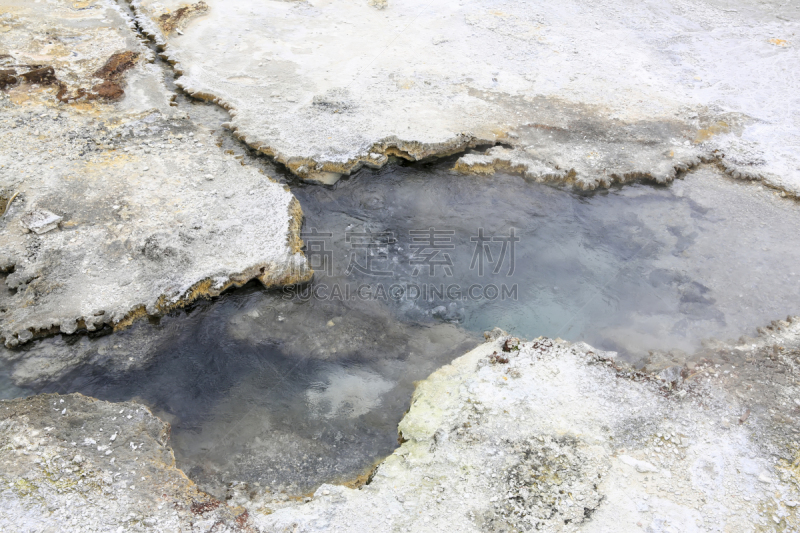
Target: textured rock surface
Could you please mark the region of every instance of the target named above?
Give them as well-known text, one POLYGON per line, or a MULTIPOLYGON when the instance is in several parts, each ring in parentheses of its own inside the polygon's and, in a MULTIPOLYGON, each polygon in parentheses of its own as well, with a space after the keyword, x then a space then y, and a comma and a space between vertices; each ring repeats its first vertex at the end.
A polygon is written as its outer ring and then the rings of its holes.
POLYGON ((6 21, 11 27, 3 61, 52 69, 57 82, 34 84, 21 79, 6 88, 0 100, 0 187, 5 206, 1 221, 0 252, 5 280, 0 296, 0 336, 9 347, 26 342, 35 335, 125 325, 138 316, 157 315, 202 296, 210 296, 258 277, 267 286, 278 286, 309 278, 298 235, 302 212, 288 189, 218 149, 210 132, 198 127, 169 105, 170 93, 165 89, 157 67, 143 63, 149 52, 129 27, 130 20, 113 4, 101 1, 57 3, 52 7, 31 3, 4 3, 6 21), (110 81, 122 92, 114 103, 86 89, 110 81))
MULTIPOLYGON (((164 531, 465 530, 704 531, 797 530, 800 391, 796 380, 800 323, 776 321, 757 338, 711 345, 685 362, 656 352, 640 374, 586 345, 541 339, 519 343, 498 337, 436 372, 420 385, 399 430, 403 443, 359 489, 324 485, 303 504, 242 482, 228 487, 228 506, 198 491, 176 467, 166 441, 169 428, 137 403, 111 404, 83 397, 48 395, 0 403, 0 529, 12 531, 164 531)), ((535 180, 567 181, 585 189, 641 178, 664 182, 702 161, 714 162, 736 177, 762 179, 772 186, 798 195, 797 5, 748 2, 689 1, 547 5, 480 1, 458 4, 409 0, 349 2, 196 2, 133 0, 140 26, 157 40, 182 74, 179 84, 189 92, 230 108, 238 135, 307 179, 329 182, 363 165, 382 166, 393 156, 417 159, 503 142, 486 153, 467 153, 455 166, 465 172, 515 171, 535 180)), ((3 0, 0 4, 0 269, 5 277, 0 294, 0 337, 11 347, 48 332, 123 326, 138 316, 154 315, 256 278, 271 286, 298 281, 310 275, 298 246, 299 209, 286 189, 217 149, 211 135, 170 107, 170 96, 124 11, 106 0, 43 3, 3 0)), ((128 357, 113 368, 140 365, 147 354, 120 349, 110 338, 89 349, 71 349, 62 338, 63 361, 41 350, 3 352, 30 358, 16 377, 21 383, 60 376, 75 362, 128 357)), ((299 344, 321 358, 350 349, 365 320, 337 322, 351 336, 327 347, 312 337, 299 344)), ((229 326, 234 336, 257 337, 258 316, 243 315, 229 326)), ((278 334, 289 340, 298 331, 286 326, 278 334)))
POLYGON ((113 2, 108 0, 59 1, 43 3, 12 0, 3 0, 0 4, 0 26, 3 36, 0 52, 0 71, 4 72, 0 87, 16 105, 37 102, 53 106, 70 103, 78 104, 69 108, 99 114, 104 108, 95 104, 116 102, 119 110, 168 109, 169 96, 164 89, 159 69, 152 64, 153 54, 137 37, 131 18, 113 2))
MULTIPOLYGON (((753 377, 746 380, 720 369, 709 376, 699 369, 659 375, 633 374, 613 362, 613 353, 596 352, 586 345, 539 339, 504 352, 504 338, 485 344, 438 371, 420 385, 399 430, 405 443, 376 470, 371 482, 360 490, 323 485, 309 505, 254 516, 255 525, 270 531, 376 530, 451 531, 747 531, 797 528, 797 491, 795 466, 797 423, 785 417, 796 409, 796 402, 783 403, 799 393, 793 374, 770 385, 769 371, 753 369, 759 356, 780 342, 785 363, 773 376, 789 372, 797 356, 798 323, 782 323, 760 338, 734 348, 748 353, 749 366, 734 373, 753 377), (776 409, 786 413, 780 422, 774 416, 776 409)), ((716 357, 728 357, 732 346, 719 347, 716 357)))
POLYGON ((466 160, 462 169, 523 164, 532 176, 568 177, 586 189, 639 176, 664 181, 699 158, 717 159, 733 175, 766 180, 775 187, 800 193, 797 66, 797 5, 753 1, 721 2, 710 0, 631 3, 626 2, 541 4, 484 0, 462 3, 401 0, 377 9, 368 2, 333 1, 234 3, 215 0, 186 5, 177 0, 134 0, 140 26, 160 44, 182 74, 177 83, 194 95, 219 102, 232 111, 232 126, 247 143, 275 157, 303 177, 327 182, 358 167, 384 165, 389 154, 414 159, 456 152, 477 144, 503 142, 516 148, 510 156, 498 151, 481 161, 466 160), (170 24, 180 11, 181 29, 170 24))
POLYGON ((5 532, 29 531, 46 532, 65 531, 98 532, 121 531, 229 531, 237 529, 247 518, 244 509, 233 509, 197 490, 193 483, 175 466, 172 452, 166 445, 170 428, 141 405, 130 402, 115 404, 96 400, 77 394, 63 396, 52 394, 17 400, 0 402, 0 527, 5 532))

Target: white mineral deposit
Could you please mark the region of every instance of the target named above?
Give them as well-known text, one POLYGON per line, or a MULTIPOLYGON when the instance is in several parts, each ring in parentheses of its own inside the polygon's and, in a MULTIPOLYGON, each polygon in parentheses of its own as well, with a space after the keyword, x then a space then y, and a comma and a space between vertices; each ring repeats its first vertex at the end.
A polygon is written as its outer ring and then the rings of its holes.
POLYGON ((800 3, 765 0, 689 0, 522 2, 499 0, 0 0, 0 530, 11 532, 608 532, 800 532, 800 3))

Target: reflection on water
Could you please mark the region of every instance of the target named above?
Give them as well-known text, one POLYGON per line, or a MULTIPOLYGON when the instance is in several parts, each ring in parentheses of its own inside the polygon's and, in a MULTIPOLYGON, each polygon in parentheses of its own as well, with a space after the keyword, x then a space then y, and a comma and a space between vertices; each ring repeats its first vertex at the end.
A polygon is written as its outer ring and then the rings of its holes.
POLYGON ((409 403, 414 383, 475 344, 481 331, 498 326, 525 337, 556 336, 617 350, 634 363, 652 349, 696 349, 702 339, 738 337, 773 319, 800 312, 800 289, 794 269, 800 262, 800 209, 754 184, 732 182, 708 168, 668 187, 634 185, 593 194, 580 194, 503 175, 487 178, 454 174, 440 165, 394 166, 378 172, 362 172, 330 188, 298 185, 294 189, 306 214, 309 254, 319 267, 314 283, 325 291, 262 291, 255 284, 150 324, 142 323, 126 332, 95 339, 45 339, 13 354, 11 375, 17 380, 38 384, 26 390, 78 391, 107 400, 140 399, 173 424, 172 443, 180 466, 205 487, 220 495, 225 481, 246 480, 300 495, 324 481, 343 480, 358 475, 396 446, 396 425, 409 403), (485 287, 516 287, 516 297, 486 299, 485 287), (410 287, 457 287, 451 294, 411 294, 410 287), (85 363, 64 376, 62 366, 74 365, 75 358, 85 363), (403 293, 391 295, 391 286, 402 286, 403 293))

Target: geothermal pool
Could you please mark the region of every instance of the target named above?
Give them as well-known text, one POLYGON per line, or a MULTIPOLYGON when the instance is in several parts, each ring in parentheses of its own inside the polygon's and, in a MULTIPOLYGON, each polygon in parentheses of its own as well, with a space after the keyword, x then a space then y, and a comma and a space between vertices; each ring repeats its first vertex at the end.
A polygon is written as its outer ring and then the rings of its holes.
MULTIPOLYGON (((599 347, 618 351, 634 363, 650 350, 696 350, 704 338, 734 338, 798 309, 798 231, 800 219, 795 203, 757 184, 733 181, 707 166, 666 187, 639 184, 584 194, 526 181, 520 177, 500 174, 490 177, 465 176, 448 172, 448 164, 441 165, 396 167, 374 173, 364 172, 332 189, 309 186, 293 190, 307 213, 306 228, 321 228, 333 233, 334 265, 332 280, 341 284, 352 252, 342 230, 389 232, 399 241, 388 252, 393 283, 459 287, 462 299, 386 299, 399 317, 423 321, 433 314, 477 332, 497 326, 524 337, 547 336, 586 341, 599 347), (426 277, 424 268, 414 276, 412 231, 431 229, 451 231, 453 248, 445 251, 452 259, 452 277, 438 267, 436 277, 426 277), (500 263, 503 241, 515 230, 514 270, 509 276, 509 251, 498 271, 485 257, 483 277, 474 256, 481 227, 485 238, 499 238, 487 245, 496 264, 500 263), (477 300, 463 294, 473 285, 517 286, 519 298, 486 298, 482 292, 477 300)), ((372 276, 365 283, 391 285, 382 278, 372 276)))
POLYGON ((541 335, 584 341, 640 365, 651 350, 691 352, 706 339, 739 337, 776 318, 799 313, 800 213, 794 203, 757 184, 733 181, 707 166, 666 187, 639 184, 589 193, 529 182, 515 175, 467 176, 451 172, 452 159, 430 164, 392 164, 379 171, 362 171, 330 187, 293 183, 291 187, 305 210, 304 239, 317 275, 310 286, 270 292, 252 284, 213 300, 115 335, 59 337, 34 342, 22 351, 91 355, 90 362, 51 378, 15 376, 12 361, 2 379, 5 397, 45 391, 79 392, 112 402, 137 398, 173 425, 171 441, 180 467, 206 490, 222 496, 227 482, 246 481, 300 496, 324 482, 353 480, 397 446, 396 427, 408 405, 415 382, 477 344, 484 330, 497 326, 527 339, 541 335))

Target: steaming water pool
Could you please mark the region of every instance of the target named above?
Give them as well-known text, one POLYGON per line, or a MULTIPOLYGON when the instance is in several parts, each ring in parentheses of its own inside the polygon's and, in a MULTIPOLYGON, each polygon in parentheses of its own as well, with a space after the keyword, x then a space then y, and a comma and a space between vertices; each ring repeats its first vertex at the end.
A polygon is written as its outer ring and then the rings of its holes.
POLYGON ((444 162, 432 165, 390 166, 379 172, 363 171, 331 188, 301 184, 292 187, 306 214, 304 229, 311 259, 319 267, 312 287, 268 293, 253 285, 129 331, 98 338, 81 337, 44 339, 17 353, 8 370, 16 385, 4 379, 6 396, 42 391, 79 392, 107 400, 140 399, 173 425, 172 440, 179 466, 206 489, 222 496, 227 481, 245 481, 299 495, 324 482, 353 479, 396 447, 396 427, 409 402, 414 382, 477 344, 481 331, 497 326, 527 338, 543 335, 585 341, 637 363, 652 349, 693 351, 706 337, 735 338, 775 319, 799 312, 800 212, 795 204, 756 184, 735 182, 706 167, 666 188, 639 184, 585 195, 507 175, 482 177, 454 174, 444 162), (76 355, 89 362, 56 379, 32 378, 30 364, 23 380, 13 367, 44 353, 76 355), (491 300, 491 285, 509 293, 491 300), (511 264, 511 229, 516 240, 511 264), (427 288, 418 297, 412 287, 427 288))

